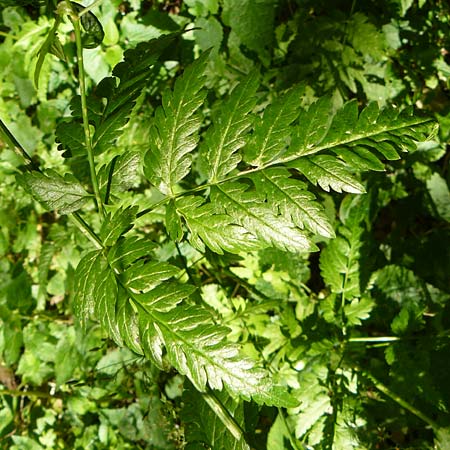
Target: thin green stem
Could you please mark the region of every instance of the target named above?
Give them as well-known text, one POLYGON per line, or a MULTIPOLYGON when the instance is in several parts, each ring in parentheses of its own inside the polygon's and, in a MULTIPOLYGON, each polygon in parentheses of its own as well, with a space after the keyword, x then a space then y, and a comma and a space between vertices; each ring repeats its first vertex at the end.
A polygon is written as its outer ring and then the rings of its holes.
POLYGON ((382 337, 366 337, 350 338, 346 341, 348 342, 352 342, 357 343, 359 342, 364 343, 382 343, 399 341, 400 339, 399 337, 391 336, 384 336, 382 337))
POLYGON ((74 28, 77 51, 77 59, 79 75, 79 81, 81 102, 82 116, 86 150, 89 163, 91 181, 97 205, 98 210, 102 217, 104 217, 104 208, 100 193, 99 185, 96 172, 90 131, 86 97, 86 90, 85 75, 83 57, 83 51, 81 35, 81 30, 79 16, 71 15, 70 18, 74 28))
POLYGON ((211 389, 208 389, 208 392, 202 394, 202 397, 212 410, 217 415, 228 430, 238 442, 240 441, 245 442, 245 438, 244 433, 242 429, 227 409, 215 395, 211 389))
POLYGON ((435 432, 439 431, 440 427, 437 423, 415 407, 398 395, 390 390, 390 389, 368 372, 363 372, 363 375, 372 382, 377 389, 384 394, 389 397, 405 409, 432 427, 435 432))
MULTIPOLYGON (((345 296, 344 292, 342 292, 341 301, 341 310, 342 328, 341 326, 342 335, 345 336, 347 335, 346 319, 345 312, 345 296)), ((345 275, 345 284, 347 280, 347 272, 345 275)))
POLYGON ((290 443, 295 450, 302 450, 302 449, 298 444, 296 440, 288 423, 287 422, 283 412, 281 408, 278 408, 278 413, 288 434, 290 443))
POLYGON ((37 167, 31 157, 21 144, 17 140, 4 123, 0 118, 0 135, 5 141, 8 146, 17 154, 26 160, 28 164, 30 169, 37 170, 37 167))
POLYGON ((174 194, 173 196, 168 196, 164 198, 150 207, 145 209, 141 211, 137 214, 137 218, 141 217, 144 215, 153 211, 157 208, 163 205, 169 201, 180 197, 193 194, 197 192, 203 191, 211 187, 219 185, 223 183, 231 181, 262 170, 261 168, 252 168, 227 177, 219 181, 214 183, 210 182, 182 192, 174 194))
POLYGON ((159 207, 171 200, 171 197, 168 196, 157 202, 150 207, 145 209, 141 211, 136 214, 136 218, 139 218, 149 213, 154 211, 159 207))
POLYGON ((236 174, 227 177, 222 180, 215 182, 206 183, 191 189, 181 192, 175 194, 164 198, 150 207, 145 209, 141 211, 137 214, 137 218, 138 218, 153 211, 157 208, 163 205, 169 201, 180 197, 193 194, 197 192, 203 191, 211 187, 219 185, 245 176, 259 171, 266 167, 259 167, 257 168, 247 169, 236 174))
POLYGON ((18 40, 19 38, 10 34, 11 33, 5 33, 7 32, 0 31, 0 36, 3 36, 8 38, 8 37, 14 40, 18 40))
POLYGON ((353 16, 356 4, 356 0, 353 0, 352 3, 348 19, 346 20, 344 28, 342 43, 345 46, 348 40, 348 25, 351 18, 353 16))
POLYGON ((55 399, 62 398, 62 396, 60 395, 53 395, 49 393, 38 391, 26 391, 10 389, 3 389, 1 390, 0 391, 0 396, 24 397, 33 398, 40 398, 55 399))
POLYGON ((91 241, 98 250, 102 249, 103 247, 102 241, 100 239, 91 228, 78 213, 74 212, 76 213, 69 215, 69 217, 79 230, 83 234, 91 241))
POLYGON ((90 11, 95 7, 100 4, 103 0, 96 0, 90 5, 89 5, 86 7, 80 12, 79 11, 78 17, 81 17, 90 11))

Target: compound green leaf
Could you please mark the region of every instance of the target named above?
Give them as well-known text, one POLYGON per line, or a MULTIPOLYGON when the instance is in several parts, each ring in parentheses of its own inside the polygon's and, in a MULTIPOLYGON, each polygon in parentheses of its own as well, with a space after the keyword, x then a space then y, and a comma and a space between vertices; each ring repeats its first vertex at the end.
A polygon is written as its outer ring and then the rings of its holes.
POLYGON ((82 258, 75 272, 73 307, 75 314, 84 325, 91 316, 98 317, 102 325, 119 345, 124 342, 137 353, 144 354, 161 367, 166 367, 167 361, 182 374, 188 376, 198 390, 205 391, 207 384, 212 388, 221 390, 225 387, 231 394, 262 403, 288 407, 297 404, 284 388, 274 385, 266 370, 262 369, 256 362, 240 355, 238 345, 227 341, 228 328, 215 324, 209 311, 200 305, 189 305, 186 301, 196 288, 170 279, 178 270, 163 262, 141 260, 142 250, 135 252, 138 240, 123 238, 109 250, 108 260, 102 250, 89 253, 82 258))
POLYGON ((380 109, 376 103, 371 103, 359 113, 356 101, 350 101, 334 112, 331 99, 326 97, 321 99, 300 114, 298 127, 292 138, 292 142, 288 150, 273 162, 276 163, 292 161, 300 157, 328 150, 334 153, 356 169, 371 170, 383 170, 383 165, 380 159, 394 160, 399 158, 399 152, 414 150, 418 141, 424 140, 430 129, 430 118, 413 115, 410 109, 401 111, 391 108, 380 109))
POLYGON ((199 391, 205 391, 207 383, 211 388, 221 390, 225 388, 232 394, 248 399, 252 398, 259 403, 292 406, 296 405, 296 401, 288 395, 285 389, 272 383, 266 371, 256 365, 254 361, 240 355, 238 345, 227 342, 226 337, 229 331, 227 328, 214 324, 209 313, 206 309, 196 306, 191 306, 181 303, 175 308, 166 306, 167 311, 161 311, 164 302, 157 300, 158 311, 142 303, 138 306, 147 312, 148 318, 143 312, 140 324, 143 347, 149 357, 161 366, 163 350, 165 348, 168 360, 181 374, 188 376, 190 380, 199 391))

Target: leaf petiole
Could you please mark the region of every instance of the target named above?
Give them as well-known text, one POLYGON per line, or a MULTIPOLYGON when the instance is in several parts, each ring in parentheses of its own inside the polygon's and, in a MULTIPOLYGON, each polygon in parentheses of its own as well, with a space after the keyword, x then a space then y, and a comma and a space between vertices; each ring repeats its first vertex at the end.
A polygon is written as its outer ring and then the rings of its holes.
POLYGON ((78 17, 80 18, 84 15, 90 11, 95 7, 100 4, 103 0, 95 0, 93 3, 88 6, 86 6, 83 10, 78 13, 78 17))
POLYGON ((376 389, 392 399, 402 407, 407 410, 426 423, 436 432, 441 428, 434 420, 429 417, 405 400, 397 394, 391 391, 390 389, 368 372, 361 373, 368 379, 372 382, 376 389))
POLYGON ((98 250, 101 250, 103 247, 102 241, 100 239, 91 228, 77 212, 68 215, 68 216, 80 231, 83 234, 91 241, 98 250))
POLYGON ((82 117, 85 143, 89 165, 91 181, 97 205, 97 209, 102 217, 105 215, 103 203, 101 198, 98 180, 96 172, 90 131, 86 97, 86 87, 84 66, 83 57, 83 48, 81 34, 80 19, 79 15, 71 14, 70 19, 74 28, 77 53, 77 59, 79 75, 79 80, 81 103, 82 117))
POLYGON ((353 343, 357 342, 378 343, 394 342, 400 340, 400 338, 395 336, 383 336, 381 337, 366 337, 350 338, 346 341, 348 342, 352 342, 353 343))
POLYGON ((233 436, 237 441, 245 442, 244 433, 242 429, 230 413, 224 406, 220 401, 214 394, 212 390, 208 388, 208 392, 202 393, 202 397, 208 405, 219 418, 233 436))
POLYGON ((29 154, 17 140, 4 123, 0 118, 0 136, 2 136, 5 141, 9 146, 16 154, 20 156, 28 162, 27 168, 33 170, 37 170, 37 166, 29 154))

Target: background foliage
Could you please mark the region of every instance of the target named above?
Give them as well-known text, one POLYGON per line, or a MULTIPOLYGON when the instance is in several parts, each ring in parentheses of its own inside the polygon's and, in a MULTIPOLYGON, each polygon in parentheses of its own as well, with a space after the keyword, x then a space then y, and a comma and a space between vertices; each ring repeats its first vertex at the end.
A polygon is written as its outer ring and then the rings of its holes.
MULTIPOLYGON (((121 105, 114 117, 116 130, 128 122, 124 132, 96 135, 100 193, 124 208, 108 210, 110 224, 116 212, 126 211, 140 237, 148 236, 159 245, 152 250, 168 274, 197 287, 191 306, 205 305, 218 328, 226 325, 230 349, 237 343, 246 357, 259 361, 297 400, 297 405, 270 406, 235 398, 224 392, 202 394, 172 367, 159 367, 133 348, 118 347, 96 320, 87 320, 84 331, 73 316, 81 279, 74 271, 91 245, 65 213, 80 208, 106 242, 111 227, 102 228, 90 194, 82 190, 66 211, 48 211, 16 183, 24 162, 0 140, 0 278, 0 447, 11 449, 104 448, 195 449, 366 448, 447 448, 450 441, 449 347, 450 247, 449 141, 450 8, 444 0, 325 1, 289 0, 279 1, 191 0, 182 2, 102 0, 93 10, 105 33, 101 46, 84 50, 89 92, 112 72, 122 83, 131 75, 117 67, 126 50, 163 35, 195 27, 162 50, 163 56, 133 92, 103 84, 101 105, 121 105), (407 131, 363 144, 380 152, 383 163, 369 158, 360 177, 343 169, 336 177, 320 177, 308 168, 312 163, 327 168, 339 129, 328 140, 330 152, 270 170, 246 179, 268 195, 267 179, 295 197, 299 170, 309 190, 299 201, 310 205, 309 215, 285 218, 308 231, 308 242, 296 252, 272 237, 267 248, 256 250, 247 234, 239 241, 211 233, 236 222, 222 222, 234 212, 230 204, 221 212, 212 211, 208 197, 182 196, 165 209, 153 207, 181 181, 182 190, 226 178, 237 164, 265 165, 276 148, 283 149, 292 122, 312 124, 291 139, 305 149, 322 123, 349 123, 371 100, 393 112, 409 105, 435 119, 441 127, 426 141, 415 145, 425 131, 408 119, 379 115, 379 124, 397 122, 407 131), (186 80, 195 59, 193 75, 203 72, 204 91, 193 90, 201 144, 190 174, 185 165, 176 174, 152 163, 162 160, 160 139, 169 128, 181 73, 186 80), (243 160, 214 165, 221 155, 237 155, 238 147, 220 147, 224 118, 240 126, 228 132, 240 138, 251 128, 253 136, 243 143, 243 160), (275 120, 279 131, 266 154, 259 151, 275 120), (216 217, 207 234, 202 231, 207 217, 216 217), (136 218, 132 205, 152 211, 136 218), (226 429, 223 410, 235 418, 226 429), (117 176, 109 183, 112 160, 117 176), (250 113, 265 111, 254 123, 250 113), (216 148, 219 156, 211 156, 206 148, 216 148), (394 154, 405 144, 409 153, 394 154), (197 59, 211 48, 208 60, 197 59), (189 240, 176 241, 189 230, 189 240), (303 110, 294 111, 299 98, 303 110)), ((75 45, 71 22, 62 22, 58 35, 64 58, 48 56, 43 60, 37 87, 34 82, 36 62, 54 21, 54 1, 0 2, 0 117, 38 165, 62 176, 70 172, 74 178, 58 179, 57 192, 90 179, 82 145, 77 153, 78 122, 69 117, 80 115, 75 45)), ((230 183, 210 193, 210 199, 238 198, 243 205, 249 195, 230 183)), ((102 129, 101 117, 111 118, 116 109, 99 111, 93 94, 89 106, 97 131, 102 129)), ((289 209, 279 197, 276 214, 289 216, 289 209)), ((39 174, 22 183, 32 191, 39 174)))

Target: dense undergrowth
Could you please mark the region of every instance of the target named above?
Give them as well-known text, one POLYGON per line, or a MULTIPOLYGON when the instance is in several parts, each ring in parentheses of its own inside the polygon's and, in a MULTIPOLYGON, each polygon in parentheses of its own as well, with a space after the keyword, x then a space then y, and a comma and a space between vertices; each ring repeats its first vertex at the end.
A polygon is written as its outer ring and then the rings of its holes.
POLYGON ((349 1, 269 0, 95 1, 91 10, 73 2, 1 0, 0 34, 0 448, 11 449, 381 449, 448 449, 450 441, 450 390, 447 380, 450 367, 450 243, 449 142, 450 8, 446 1, 417 0, 349 1))

